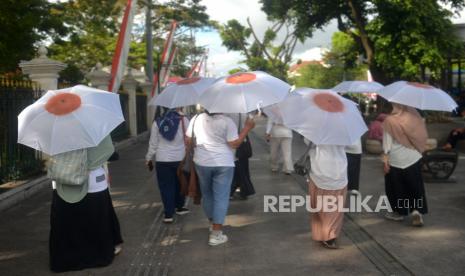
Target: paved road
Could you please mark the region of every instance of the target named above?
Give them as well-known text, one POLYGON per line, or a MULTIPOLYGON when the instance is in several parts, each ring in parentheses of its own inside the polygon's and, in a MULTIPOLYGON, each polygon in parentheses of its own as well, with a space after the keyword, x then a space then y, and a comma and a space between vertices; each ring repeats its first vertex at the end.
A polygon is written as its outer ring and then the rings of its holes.
MULTIPOLYGON (((260 137, 263 132, 263 122, 258 124, 253 136, 254 156, 251 160, 252 176, 258 194, 246 201, 232 201, 225 229, 231 240, 227 244, 213 248, 207 245, 207 223, 199 206, 190 206, 192 213, 179 218, 174 225, 167 226, 160 223, 161 207, 158 190, 155 186, 153 176, 143 167, 146 142, 134 145, 120 152, 121 159, 111 164, 110 169, 113 176, 112 194, 121 225, 125 242, 123 251, 109 267, 66 273, 61 275, 286 275, 301 275, 305 273, 315 275, 400 275, 413 273, 417 275, 465 275, 465 237, 464 233, 465 193, 463 160, 461 160, 455 175, 458 180, 456 184, 427 184, 431 214, 425 218, 426 226, 420 229, 409 226, 408 222, 398 223, 384 220, 380 214, 352 214, 346 218, 341 239, 342 250, 326 250, 310 239, 309 215, 301 208, 295 213, 272 214, 263 212, 263 195, 305 194, 305 185, 299 177, 270 173, 268 165, 268 148, 260 137)), ((49 213, 51 192, 45 189, 39 194, 19 205, 2 213, 0 220, 0 275, 54 275, 48 271, 48 247, 49 213)), ((384 188, 379 164, 372 156, 364 156, 361 189, 363 194, 382 195, 384 188)), ((295 138, 294 159, 298 157, 303 148, 300 140, 295 138)))

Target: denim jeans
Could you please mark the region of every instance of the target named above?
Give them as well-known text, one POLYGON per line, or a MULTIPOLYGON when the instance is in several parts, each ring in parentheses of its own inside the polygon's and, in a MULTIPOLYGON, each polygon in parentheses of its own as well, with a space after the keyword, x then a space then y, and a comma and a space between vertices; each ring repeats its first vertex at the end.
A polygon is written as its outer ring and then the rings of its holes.
POLYGON ((158 184, 164 207, 165 217, 172 217, 175 211, 175 208, 180 208, 184 206, 185 201, 185 197, 180 194, 180 186, 176 171, 180 163, 181 162, 156 162, 155 165, 157 177, 158 184))
POLYGON ((230 189, 234 173, 234 167, 208 167, 196 165, 196 170, 199 180, 200 187, 202 195, 202 205, 205 213, 208 219, 212 220, 212 223, 217 224, 224 224, 225 216, 226 216, 229 204, 230 189))

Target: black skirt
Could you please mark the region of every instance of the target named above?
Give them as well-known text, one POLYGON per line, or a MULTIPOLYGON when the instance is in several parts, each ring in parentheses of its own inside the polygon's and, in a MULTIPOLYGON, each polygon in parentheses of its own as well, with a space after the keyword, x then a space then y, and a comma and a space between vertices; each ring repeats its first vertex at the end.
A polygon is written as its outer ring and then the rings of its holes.
POLYGON ((50 262, 50 267, 52 271, 59 272, 96 267, 106 266, 110 264, 114 257, 114 246, 123 243, 121 235, 119 223, 113 207, 111 197, 108 189, 100 192, 87 194, 80 202, 72 204, 66 202, 58 196, 56 191, 53 192, 50 221, 51 225, 49 244, 50 262))
POLYGON ((240 196, 245 197, 255 194, 255 190, 250 176, 249 162, 249 158, 242 158, 234 162, 235 164, 234 176, 231 188, 231 195, 233 195, 235 190, 239 187, 240 189, 240 196))

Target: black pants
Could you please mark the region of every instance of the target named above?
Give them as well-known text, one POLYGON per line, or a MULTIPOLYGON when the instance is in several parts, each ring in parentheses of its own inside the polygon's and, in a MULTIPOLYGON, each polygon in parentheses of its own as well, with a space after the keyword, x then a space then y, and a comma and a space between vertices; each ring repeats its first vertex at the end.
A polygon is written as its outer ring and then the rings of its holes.
POLYGON ((164 207, 164 212, 166 217, 172 217, 175 212, 175 208, 182 208, 185 202, 185 198, 180 192, 180 187, 179 180, 177 176, 177 168, 179 167, 180 161, 176 162, 156 162, 156 170, 158 186, 160 191, 161 196, 164 207))
POLYGON ((390 172, 385 175, 385 184, 386 194, 389 200, 389 202, 393 211, 405 216, 409 214, 410 211, 417 210, 424 215, 428 212, 427 203, 424 185, 421 172, 422 161, 421 159, 414 164, 404 169, 394 167, 390 166, 390 172))
POLYGON ((234 176, 231 187, 231 197, 239 186, 240 190, 240 196, 245 197, 255 194, 255 190, 253 184, 251 180, 249 166, 249 158, 242 158, 236 161, 235 160, 235 165, 234 176))
POLYGON ((347 172, 348 174, 348 190, 359 190, 360 166, 361 168, 361 154, 356 154, 346 153, 348 164, 347 172))
POLYGON ((454 134, 454 130, 452 130, 449 134, 447 141, 452 147, 453 148, 455 148, 456 145, 459 140, 464 140, 465 138, 465 132, 462 133, 458 132, 454 134))

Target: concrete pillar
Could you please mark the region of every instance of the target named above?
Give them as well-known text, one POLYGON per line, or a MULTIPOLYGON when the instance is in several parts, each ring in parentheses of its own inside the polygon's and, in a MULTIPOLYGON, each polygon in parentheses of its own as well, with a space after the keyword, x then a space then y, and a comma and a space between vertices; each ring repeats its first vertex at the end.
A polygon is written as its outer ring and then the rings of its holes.
POLYGON ((131 137, 137 136, 137 112, 136 107, 137 109, 136 100, 136 88, 138 83, 137 81, 133 76, 131 70, 128 70, 128 74, 124 76, 124 78, 122 82, 123 89, 127 94, 128 92, 128 114, 129 132, 131 137))
MULTIPOLYGON (((147 104, 149 103, 152 98, 151 95, 152 83, 147 80, 139 85, 141 86, 141 87, 145 95, 147 95, 147 104)), ((146 111, 147 117, 147 129, 150 130, 151 128, 155 113, 155 108, 156 107, 147 105, 147 113, 146 111)))
POLYGON ((90 80, 90 85, 95 88, 104 90, 108 90, 108 87, 111 76, 111 74, 102 70, 102 63, 98 62, 95 67, 95 69, 90 72, 86 74, 86 78, 90 80))
POLYGON ((67 65, 61 62, 50 59, 47 56, 47 50, 44 45, 40 46, 38 51, 39 57, 33 59, 29 61, 21 61, 19 65, 23 72, 25 74, 29 75, 30 79, 35 82, 39 83, 40 87, 44 93, 49 90, 56 90, 58 84, 59 72, 66 68, 67 65))

